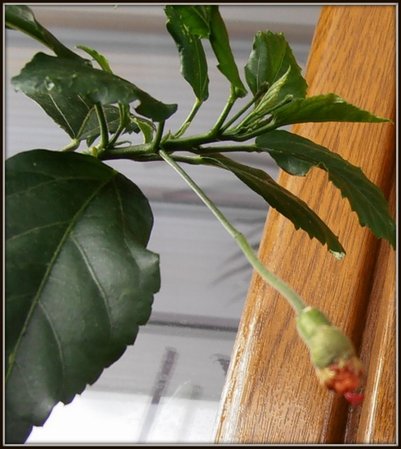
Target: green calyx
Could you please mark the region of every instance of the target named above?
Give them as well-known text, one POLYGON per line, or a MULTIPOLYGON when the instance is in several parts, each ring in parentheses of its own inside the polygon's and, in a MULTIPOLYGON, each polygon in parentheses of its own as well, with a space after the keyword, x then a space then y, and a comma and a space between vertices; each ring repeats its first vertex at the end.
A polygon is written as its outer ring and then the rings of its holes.
POLYGON ((315 308, 307 307, 297 316, 297 328, 298 332, 310 351, 311 360, 315 367, 320 368, 324 368, 334 363, 340 363, 355 355, 355 351, 351 341, 340 329, 332 325, 322 312, 315 308))

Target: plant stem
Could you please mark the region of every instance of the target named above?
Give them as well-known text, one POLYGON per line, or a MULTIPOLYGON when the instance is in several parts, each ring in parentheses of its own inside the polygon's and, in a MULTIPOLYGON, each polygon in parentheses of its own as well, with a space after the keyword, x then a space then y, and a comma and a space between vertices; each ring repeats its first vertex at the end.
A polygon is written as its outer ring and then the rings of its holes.
POLYGON ((212 143, 221 140, 216 138, 217 137, 209 133, 205 134, 194 135, 186 137, 179 139, 169 138, 165 141, 163 143, 164 148, 174 151, 188 151, 192 148, 197 147, 202 144, 212 143))
POLYGON ((224 108, 222 112, 216 122, 211 131, 211 135, 216 135, 220 130, 220 129, 232 108, 234 104, 237 99, 237 97, 235 94, 233 89, 232 88, 230 95, 224 108))
MULTIPOLYGON (((127 108, 125 104, 120 103, 118 104, 119 112, 119 125, 115 133, 109 142, 109 146, 111 147, 115 144, 127 125, 127 108)), ((110 71, 112 74, 111 70, 110 71)))
POLYGON ((163 121, 158 124, 157 132, 151 145, 151 149, 150 152, 158 153, 158 148, 160 144, 163 134, 164 127, 165 123, 165 121, 163 121))
POLYGON ((110 147, 114 147, 113 146, 116 142, 120 136, 124 129, 124 127, 120 125, 119 126, 112 138, 110 139, 109 144, 110 147))
POLYGON ((80 141, 77 139, 72 139, 70 143, 61 149, 61 151, 65 152, 74 151, 80 146, 80 141))
POLYGON ((265 281, 282 294, 287 301, 293 308, 297 315, 306 307, 299 295, 281 279, 269 271, 262 263, 257 256, 244 235, 237 230, 218 208, 215 204, 195 182, 181 166, 163 150, 160 150, 159 155, 179 174, 217 218, 227 231, 234 239, 248 260, 251 265, 265 281))
POLYGON ((250 101, 243 106, 230 120, 221 128, 222 133, 223 132, 229 128, 233 123, 255 103, 256 99, 256 97, 253 97, 250 101))
POLYGON ((203 101, 197 98, 189 114, 183 123, 178 131, 174 134, 174 138, 177 138, 182 136, 190 125, 193 119, 198 111, 200 107, 203 103, 203 101))
POLYGON ((210 147, 205 147, 199 146, 198 148, 189 150, 192 153, 201 155, 208 154, 220 153, 229 152, 261 152, 261 149, 254 144, 248 145, 233 145, 210 147))
POLYGON ((264 133, 274 129, 276 128, 275 121, 273 118, 269 123, 267 123, 263 126, 242 136, 231 136, 232 141, 239 141, 237 142, 245 141, 258 136, 264 133))
POLYGON ((101 135, 100 149, 106 149, 109 143, 107 122, 105 117, 103 109, 100 103, 96 103, 95 108, 99 124, 101 135))

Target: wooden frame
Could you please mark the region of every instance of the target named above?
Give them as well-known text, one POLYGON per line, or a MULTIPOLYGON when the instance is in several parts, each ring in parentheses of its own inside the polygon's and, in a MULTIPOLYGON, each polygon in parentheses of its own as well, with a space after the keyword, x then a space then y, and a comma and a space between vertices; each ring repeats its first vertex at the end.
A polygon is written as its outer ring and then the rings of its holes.
MULTIPOLYGON (((306 348, 297 335, 292 310, 275 291, 254 274, 241 321, 222 401, 222 407, 216 437, 217 443, 392 443, 396 442, 395 297, 395 251, 385 242, 380 242, 367 230, 359 226, 356 214, 351 212, 349 205, 328 181, 324 172, 314 170, 304 178, 296 178, 281 172, 279 182, 305 200, 329 225, 339 236, 348 254, 343 261, 337 261, 315 240, 311 241, 305 233, 295 230, 291 223, 274 211, 269 214, 260 248, 260 256, 266 266, 290 284, 311 304, 323 309, 334 323, 345 330, 359 348, 366 372, 365 400, 361 408, 352 410, 345 401, 320 387, 311 366, 306 348)), ((323 6, 313 42, 306 76, 309 86, 309 95, 334 92, 351 102, 378 115, 391 118, 394 123, 368 124, 355 123, 303 124, 294 127, 293 131, 333 150, 362 168, 369 178, 379 185, 390 199, 394 210, 395 194, 395 6, 323 6)))

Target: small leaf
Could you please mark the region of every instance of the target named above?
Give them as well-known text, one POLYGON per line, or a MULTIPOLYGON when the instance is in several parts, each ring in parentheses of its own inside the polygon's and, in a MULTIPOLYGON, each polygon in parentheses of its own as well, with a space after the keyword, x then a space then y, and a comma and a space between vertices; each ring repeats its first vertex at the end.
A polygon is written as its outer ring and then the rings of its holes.
POLYGON ((297 63, 291 49, 282 33, 275 33, 269 31, 265 32, 258 32, 255 36, 253 44, 253 48, 245 68, 246 81, 254 96, 264 89, 266 84, 270 87, 280 79, 290 69, 289 75, 284 86, 280 90, 280 95, 278 102, 282 100, 289 94, 295 97, 304 98, 307 90, 307 84, 301 73, 301 69, 297 63))
POLYGON ((210 34, 209 39, 213 50, 218 62, 218 68, 222 73, 231 83, 233 91, 237 97, 242 97, 246 95, 247 91, 240 78, 238 70, 230 45, 229 38, 225 24, 219 12, 218 6, 210 6, 210 34))
POLYGON ((347 198, 353 210, 357 213, 361 226, 368 226, 377 237, 387 239, 395 248, 396 240, 396 225, 390 215, 387 202, 381 190, 367 178, 360 168, 349 163, 339 155, 303 137, 284 131, 271 131, 256 138, 256 146, 269 153, 281 168, 294 175, 305 175, 311 167, 318 167, 328 172, 329 178, 341 192, 343 197, 347 198))
POLYGON ((111 69, 110 65, 106 57, 98 52, 98 51, 92 48, 88 47, 84 45, 79 45, 76 47, 84 51, 90 55, 99 65, 102 70, 109 73, 113 73, 111 69))
MULTIPOLYGON (((208 86, 209 82, 207 62, 205 53, 199 36, 190 32, 186 22, 186 16, 179 15, 189 7, 166 6, 165 10, 166 16, 168 17, 167 28, 174 40, 179 51, 181 63, 181 72, 184 78, 191 86, 197 99, 204 102, 208 97, 208 86)), ((197 10, 191 6, 191 10, 197 10)))
POLYGON ((145 324, 149 317, 154 294, 160 287, 158 256, 146 249, 153 222, 152 214, 148 202, 136 185, 123 176, 93 157, 80 154, 35 150, 19 154, 6 161, 6 327, 6 443, 23 443, 34 426, 43 425, 55 405, 60 401, 68 403, 88 385, 94 383, 103 370, 121 356, 127 346, 134 343, 140 325, 145 324))
POLYGON ((86 61, 78 55, 67 48, 59 41, 45 28, 37 21, 31 9, 24 5, 6 5, 5 10, 5 19, 7 27, 13 29, 18 30, 37 40, 52 50, 57 55, 64 58, 68 58, 81 61, 86 61))
POLYGON ((277 80, 270 86, 266 92, 261 98, 255 107, 253 112, 260 116, 264 116, 273 109, 277 107, 281 102, 286 101, 288 97, 294 97, 290 94, 283 96, 283 90, 286 90, 287 85, 291 72, 291 67, 289 67, 287 71, 277 80))
POLYGON ((138 117, 133 117, 132 120, 132 124, 138 127, 141 132, 142 132, 144 140, 144 143, 148 143, 152 142, 155 130, 154 124, 151 122, 142 118, 138 117))
POLYGON ((290 124, 310 122, 328 122, 332 121, 341 122, 386 122, 390 120, 376 116, 365 110, 363 110, 347 102, 335 94, 331 93, 323 95, 314 96, 303 99, 295 99, 291 102, 277 109, 272 113, 274 126, 278 127, 290 124))
POLYGON ((253 129, 257 128, 263 124, 262 120, 266 118, 274 109, 279 107, 285 102, 292 101, 292 96, 288 95, 282 99, 281 93, 283 88, 285 88, 290 73, 291 67, 289 67, 286 73, 271 85, 256 105, 254 109, 246 116, 236 128, 237 129, 236 133, 239 135, 245 132, 245 134, 253 129))
POLYGON ((309 207, 306 203, 278 184, 268 174, 261 170, 241 164, 219 154, 203 156, 200 159, 206 164, 223 168, 230 171, 253 190, 264 198, 270 205, 287 218, 292 221, 296 229, 301 228, 306 231, 311 238, 316 238, 323 244, 327 244, 328 248, 336 258, 340 259, 344 256, 345 251, 338 239, 322 220, 309 207))
POLYGON ((42 95, 56 96, 69 95, 80 96, 93 102, 105 105, 119 102, 130 103, 137 100, 141 103, 135 108, 138 113, 156 121, 164 121, 176 111, 178 105, 172 104, 165 104, 155 99, 131 83, 117 76, 72 60, 53 57, 39 52, 22 70, 18 76, 12 78, 12 82, 17 89, 22 90, 27 96, 42 95))

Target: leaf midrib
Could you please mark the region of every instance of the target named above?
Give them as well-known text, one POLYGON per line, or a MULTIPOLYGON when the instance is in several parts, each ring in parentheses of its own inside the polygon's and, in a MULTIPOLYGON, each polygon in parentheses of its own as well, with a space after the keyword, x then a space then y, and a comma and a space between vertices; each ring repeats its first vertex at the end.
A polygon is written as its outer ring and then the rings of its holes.
POLYGON ((117 173, 112 172, 110 177, 98 186, 79 209, 73 217, 70 224, 66 229, 57 247, 39 286, 38 290, 33 300, 17 341, 13 349, 10 353, 9 359, 12 360, 8 368, 5 381, 7 382, 13 370, 16 360, 16 354, 21 343, 22 339, 25 334, 38 303, 41 294, 44 288, 45 284, 65 242, 71 231, 76 224, 76 220, 87 207, 99 191, 101 191, 105 185, 110 182, 117 173))
MULTIPOLYGON (((36 189, 55 182, 64 181, 75 181, 79 180, 98 181, 99 179, 98 177, 78 176, 70 176, 64 177, 62 175, 55 177, 26 188, 22 190, 18 190, 14 192, 7 194, 7 200, 15 195, 19 195, 36 189)), ((41 174, 43 175, 46 174, 38 171, 36 172, 26 171, 22 171, 19 173, 34 174, 41 174)))

